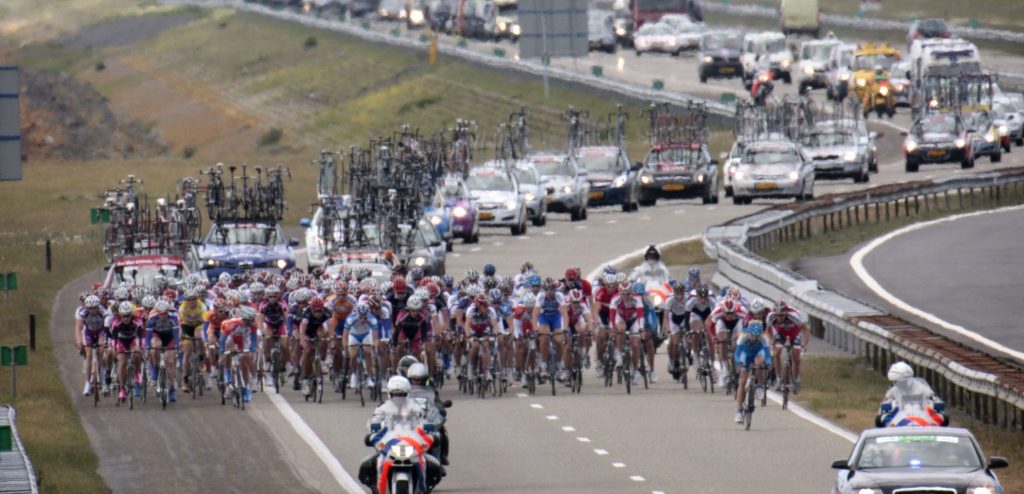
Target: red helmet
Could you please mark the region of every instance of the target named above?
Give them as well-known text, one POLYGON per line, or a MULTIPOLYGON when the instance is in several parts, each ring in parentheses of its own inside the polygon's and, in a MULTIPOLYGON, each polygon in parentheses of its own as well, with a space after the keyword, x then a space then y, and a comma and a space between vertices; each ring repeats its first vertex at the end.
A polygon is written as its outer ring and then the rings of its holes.
POLYGON ((737 311, 737 303, 731 299, 727 299, 723 301, 722 305, 724 313, 728 315, 734 315, 737 311))
POLYGON ((397 293, 406 291, 408 287, 405 278, 401 276, 394 276, 392 279, 392 287, 394 292, 397 293))
POLYGON ((486 305, 488 302, 486 295, 482 294, 480 294, 475 297, 474 301, 478 304, 482 304, 486 305))
POLYGON ((177 296, 177 294, 175 290, 172 289, 168 289, 164 291, 162 295, 169 300, 174 300, 177 296))
POLYGON ((573 289, 568 292, 568 297, 570 302, 575 303, 579 303, 583 301, 584 295, 582 291, 578 289, 573 289))
POLYGON ((577 279, 580 275, 581 269, 578 267, 570 267, 565 270, 565 276, 564 274, 565 279, 569 281, 577 279))
POLYGON ((429 293, 431 298, 436 298, 440 293, 440 289, 438 285, 432 281, 427 281, 429 282, 424 283, 424 287, 429 293))
POLYGON ((309 302, 309 306, 312 311, 322 311, 325 306, 324 300, 319 297, 315 297, 309 302))

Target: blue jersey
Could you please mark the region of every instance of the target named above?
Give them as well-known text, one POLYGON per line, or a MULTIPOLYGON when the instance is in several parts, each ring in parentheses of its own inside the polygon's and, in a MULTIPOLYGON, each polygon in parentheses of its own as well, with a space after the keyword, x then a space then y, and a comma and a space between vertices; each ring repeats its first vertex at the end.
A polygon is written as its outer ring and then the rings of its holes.
POLYGON ((364 319, 357 314, 353 313, 348 316, 345 321, 344 326, 345 329, 350 331, 350 334, 365 334, 379 329, 379 325, 376 317, 371 314, 364 319))

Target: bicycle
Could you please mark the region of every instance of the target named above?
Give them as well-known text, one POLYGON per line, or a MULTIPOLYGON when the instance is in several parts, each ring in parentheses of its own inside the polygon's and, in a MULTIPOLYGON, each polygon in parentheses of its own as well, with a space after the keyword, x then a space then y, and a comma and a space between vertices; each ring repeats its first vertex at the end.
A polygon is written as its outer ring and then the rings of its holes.
POLYGON ((499 343, 492 339, 491 344, 491 363, 489 371, 491 378, 491 385, 490 385, 492 396, 503 396, 507 387, 507 382, 504 377, 501 367, 502 363, 498 351, 499 343))
POLYGON ((271 341, 272 345, 271 350, 271 375, 273 380, 274 390, 276 394, 280 394, 280 386, 284 381, 284 368, 281 359, 282 350, 281 349, 281 335, 271 335, 271 341))
POLYGON ((201 360, 198 349, 195 346, 195 341, 193 340, 192 344, 193 348, 189 359, 190 369, 191 393, 194 400, 197 396, 202 396, 204 392, 204 379, 201 367, 201 360))
POLYGON ((92 350, 91 353, 91 371, 89 376, 91 391, 92 395, 93 395, 94 407, 98 406, 100 399, 101 390, 99 373, 100 375, 100 349, 103 348, 99 346, 98 341, 94 341, 89 345, 92 350))
POLYGON ((649 389, 649 376, 647 366, 646 343, 647 333, 646 329, 641 328, 639 338, 640 339, 639 346, 639 366, 638 370, 643 379, 644 390, 649 389))
POLYGON ((627 333, 623 347, 622 364, 619 370, 618 379, 620 383, 625 382, 627 394, 631 394, 632 380, 632 356, 631 341, 632 335, 627 333))
MULTIPOLYGON (((710 352, 705 332, 702 330, 698 332, 699 344, 698 359, 696 371, 697 377, 701 384, 702 390, 707 393, 710 389, 711 394, 714 394, 714 384, 710 352)), ((695 332, 691 329, 687 334, 689 335, 695 332)))
POLYGON ((579 394, 582 388, 583 372, 583 366, 582 364, 584 357, 580 343, 577 334, 573 332, 571 341, 572 355, 572 363, 569 377, 570 387, 573 393, 579 394))
POLYGON ((320 344, 327 338, 316 338, 313 344, 314 352, 312 364, 312 376, 310 384, 310 391, 309 395, 305 396, 305 401, 309 401, 311 397, 315 403, 322 403, 324 383, 324 374, 323 363, 321 359, 320 344))
POLYGON ((759 382, 755 384, 755 380, 761 382, 762 378, 758 377, 765 367, 761 365, 756 365, 751 367, 748 373, 745 385, 746 393, 745 399, 746 405, 743 410, 745 425, 745 429, 749 431, 752 420, 752 415, 756 407, 755 406, 756 394, 760 390, 762 397, 766 394, 764 388, 764 384, 759 382))
POLYGON ((782 410, 788 409, 789 396, 794 384, 793 370, 792 366, 793 362, 792 357, 792 341, 787 341, 783 347, 781 356, 782 368, 781 386, 783 399, 782 402, 782 410))
MULTIPOLYGON (((364 393, 365 389, 365 384, 368 374, 365 356, 365 351, 363 345, 358 345, 357 350, 355 372, 357 383, 354 389, 358 395, 360 400, 361 406, 365 406, 366 401, 366 397, 364 393)), ((343 387, 347 385, 348 375, 346 375, 342 384, 343 387)), ((374 399, 372 390, 371 392, 371 399, 374 399)))
POLYGON ((548 367, 548 376, 551 386, 552 397, 557 395, 557 373, 560 363, 560 359, 557 350, 557 346, 555 342, 555 335, 551 334, 548 339, 549 350, 548 367))
POLYGON ((605 387, 611 387, 614 383, 616 365, 614 358, 614 333, 610 330, 608 330, 608 337, 605 342, 605 347, 601 359, 603 363, 603 374, 605 387))
POLYGON ((535 395, 538 378, 538 371, 537 360, 538 356, 537 337, 535 331, 529 331, 526 336, 527 344, 527 352, 523 372, 524 372, 527 386, 528 394, 535 395))
POLYGON ((676 372, 676 381, 682 383, 684 390, 688 389, 688 365, 690 350, 687 343, 688 338, 682 334, 678 334, 677 351, 677 356, 675 364, 676 372))
MULTIPOLYGON (((138 376, 140 370, 136 369, 135 358, 138 350, 133 350, 131 353, 126 355, 126 367, 125 378, 131 385, 126 386, 124 382, 118 381, 118 392, 122 389, 126 389, 126 399, 128 402, 130 411, 134 409, 134 401, 135 393, 134 386, 140 386, 139 382, 143 376, 138 376)), ((121 402, 119 395, 116 400, 116 406, 120 406, 121 402)), ((144 371, 140 374, 145 375, 144 371)), ((145 387, 145 384, 140 385, 145 387)))
POLYGON ((228 353, 233 383, 232 397, 234 406, 243 411, 245 407, 245 401, 243 395, 244 384, 240 360, 239 351, 235 350, 228 353))

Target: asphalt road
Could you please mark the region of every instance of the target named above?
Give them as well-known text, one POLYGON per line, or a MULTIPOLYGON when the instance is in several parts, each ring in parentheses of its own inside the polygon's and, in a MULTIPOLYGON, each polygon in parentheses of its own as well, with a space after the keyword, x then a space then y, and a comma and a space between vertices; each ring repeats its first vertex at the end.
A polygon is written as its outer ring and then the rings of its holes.
POLYGON ((1020 330, 1019 308, 1024 280, 1024 264, 1019 247, 1024 239, 1024 210, 1012 210, 1003 212, 967 217, 941 223, 899 235, 880 245, 864 258, 864 265, 871 276, 893 295, 914 307, 933 314, 944 320, 967 328, 1016 350, 1024 350, 1024 334, 1020 330))

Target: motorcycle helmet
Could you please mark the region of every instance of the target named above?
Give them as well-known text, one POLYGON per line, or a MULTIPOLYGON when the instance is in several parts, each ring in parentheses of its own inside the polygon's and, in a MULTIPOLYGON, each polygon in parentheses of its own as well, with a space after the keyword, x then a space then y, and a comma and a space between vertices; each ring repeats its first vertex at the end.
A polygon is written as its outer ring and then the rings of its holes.
POLYGON ((402 376, 393 376, 388 380, 387 387, 387 391, 391 397, 400 396, 407 396, 411 390, 411 384, 407 378, 402 376))
POLYGON ((424 364, 417 362, 409 367, 407 374, 407 378, 411 381, 417 381, 421 382, 425 381, 428 377, 428 368, 424 364))
POLYGON ((888 371, 887 377, 892 383, 903 379, 914 377, 914 372, 910 365, 903 361, 900 361, 893 364, 888 371))
MULTIPOLYGON (((400 359, 397 367, 398 373, 402 376, 406 376, 408 370, 413 364, 420 363, 416 357, 410 355, 406 355, 400 359)), ((390 386, 390 380, 389 382, 389 388, 390 386)))
POLYGON ((657 248, 653 245, 649 245, 644 254, 645 261, 649 261, 651 260, 656 261, 660 261, 661 259, 660 253, 657 248))

